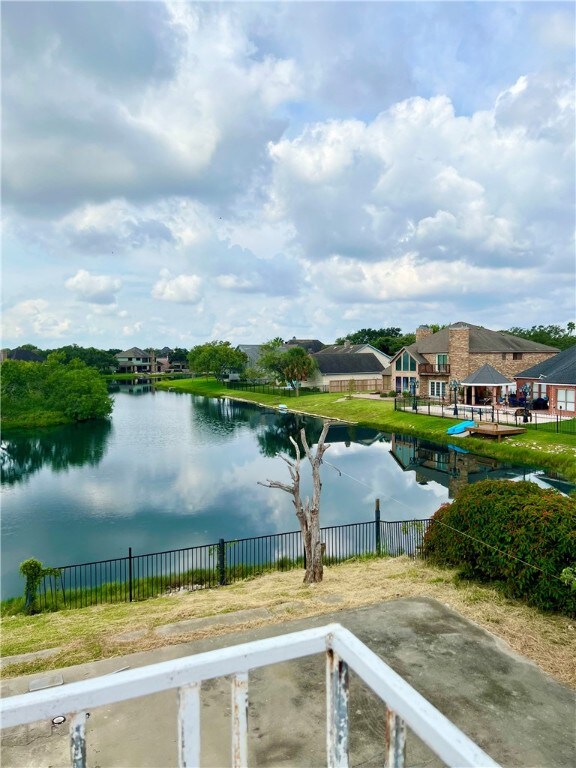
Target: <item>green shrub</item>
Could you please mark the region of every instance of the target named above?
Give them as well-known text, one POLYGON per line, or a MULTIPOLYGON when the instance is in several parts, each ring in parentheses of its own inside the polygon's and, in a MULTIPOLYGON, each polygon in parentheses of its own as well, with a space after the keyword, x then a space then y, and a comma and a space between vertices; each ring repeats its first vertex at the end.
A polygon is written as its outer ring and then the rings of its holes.
POLYGON ((459 567, 464 577, 500 582, 508 596, 525 598, 527 602, 545 610, 555 610, 571 615, 576 615, 576 593, 562 579, 562 572, 576 561, 576 501, 551 490, 545 490, 533 483, 486 480, 463 488, 453 503, 444 505, 435 513, 423 543, 423 554, 437 564, 459 567))
POLYGON ((25 591, 25 599, 24 612, 28 614, 32 614, 37 612, 37 591, 42 579, 46 576, 60 577, 60 570, 52 568, 44 568, 41 562, 33 558, 29 558, 20 564, 19 571, 26 578, 25 591))

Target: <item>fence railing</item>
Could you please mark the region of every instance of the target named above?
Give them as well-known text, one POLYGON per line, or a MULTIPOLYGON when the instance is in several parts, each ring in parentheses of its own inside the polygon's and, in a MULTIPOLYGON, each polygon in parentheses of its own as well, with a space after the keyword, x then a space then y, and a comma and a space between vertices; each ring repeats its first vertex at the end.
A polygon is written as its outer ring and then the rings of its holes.
POLYGON ((492 405, 467 405, 458 403, 456 409, 454 404, 432 399, 409 396, 404 397, 396 397, 394 401, 394 409, 400 411, 408 411, 446 418, 456 418, 464 420, 488 421, 498 423, 525 427, 531 429, 567 434, 576 434, 576 418, 535 410, 526 410, 521 407, 499 407, 492 405))
MULTIPOLYGON (((407 735, 411 732, 425 743, 444 765, 457 767, 498 766, 496 762, 352 633, 337 623, 149 665, 141 668, 121 670, 118 675, 107 675, 62 686, 4 698, 0 702, 1 728, 12 728, 36 722, 50 722, 56 712, 66 713, 69 725, 70 763, 74 768, 85 768, 87 761, 86 720, 91 709, 175 689, 178 705, 174 726, 178 741, 178 766, 199 766, 201 755, 201 682, 229 676, 231 685, 231 758, 229 762, 235 768, 245 768, 249 761, 248 743, 249 725, 248 689, 250 671, 315 654, 325 654, 326 684, 325 691, 326 763, 331 768, 344 768, 349 765, 349 683, 351 670, 386 704, 385 738, 380 746, 381 762, 392 768, 404 768, 407 735)), ((285 716, 290 717, 289 705, 285 716)))
MULTIPOLYGON (((43 610, 57 610, 63 608, 79 608, 99 604, 138 601, 179 590, 193 591, 227 585, 265 572, 290 570, 306 566, 300 530, 232 540, 221 539, 212 544, 145 554, 135 554, 129 547, 128 556, 59 567, 59 576, 45 576, 39 586, 37 604, 43 610)), ((374 520, 321 528, 325 564, 330 565, 356 557, 417 555, 430 520, 394 521, 381 521, 378 503, 374 520)))

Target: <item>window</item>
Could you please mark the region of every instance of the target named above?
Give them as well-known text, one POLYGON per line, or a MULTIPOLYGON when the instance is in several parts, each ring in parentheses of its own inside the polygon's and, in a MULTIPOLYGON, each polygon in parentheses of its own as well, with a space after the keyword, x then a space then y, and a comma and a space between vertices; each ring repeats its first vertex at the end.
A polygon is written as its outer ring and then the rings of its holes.
POLYGON ((507 355, 508 354, 504 353, 503 352, 501 356, 502 360, 506 360, 507 359, 507 355))
POLYGON ((408 352, 404 352, 396 361, 395 366, 396 370, 409 371, 416 371, 416 363, 415 359, 410 356, 408 352))
POLYGON ((448 355, 446 354, 438 354, 437 357, 437 365, 440 366, 446 366, 448 363, 448 355))
POLYGON ((534 382, 532 386, 533 394, 534 399, 542 398, 546 398, 546 386, 548 385, 538 382, 534 382))
POLYGON ((513 354, 513 360, 522 360, 523 358, 523 353, 520 353, 516 352, 514 353, 513 354))
POLYGON ((575 389, 557 389, 557 406, 559 409, 573 411, 575 410, 575 389))
POLYGON ((446 381, 430 381, 429 386, 429 392, 431 397, 435 397, 440 398, 445 396, 446 390, 446 381))

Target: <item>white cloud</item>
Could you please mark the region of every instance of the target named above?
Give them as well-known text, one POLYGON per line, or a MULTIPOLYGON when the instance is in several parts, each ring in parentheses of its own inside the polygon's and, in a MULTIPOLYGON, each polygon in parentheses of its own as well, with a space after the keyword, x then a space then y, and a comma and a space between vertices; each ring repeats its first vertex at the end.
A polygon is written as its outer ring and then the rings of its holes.
POLYGON ((12 338, 21 340, 36 337, 43 339, 60 338, 66 335, 71 328, 70 320, 62 316, 61 308, 52 307, 47 301, 40 299, 30 299, 17 304, 3 313, 2 322, 2 338, 12 338))
POLYGON ((152 294, 153 298, 165 301, 188 304, 196 304, 202 299, 202 281, 200 276, 181 274, 173 278, 168 270, 161 270, 159 279, 152 289, 152 294))
POLYGON ((122 286, 122 282, 119 278, 103 275, 92 275, 88 271, 81 269, 73 277, 68 279, 65 283, 65 287, 76 295, 78 300, 101 305, 116 304, 115 294, 119 292, 122 286))

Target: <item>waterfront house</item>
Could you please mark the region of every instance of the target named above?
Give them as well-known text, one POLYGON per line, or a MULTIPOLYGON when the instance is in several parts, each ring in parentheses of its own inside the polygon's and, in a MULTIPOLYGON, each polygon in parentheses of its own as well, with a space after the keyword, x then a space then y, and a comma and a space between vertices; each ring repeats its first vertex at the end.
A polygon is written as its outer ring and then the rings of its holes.
POLYGON ((532 366, 546 361, 558 354, 556 348, 519 337, 506 332, 492 330, 464 322, 457 322, 435 333, 427 326, 423 325, 416 329, 416 341, 398 351, 390 360, 392 388, 399 392, 410 391, 412 386, 417 385, 419 396, 447 400, 451 397, 450 384, 456 381, 465 403, 476 404, 494 398, 494 385, 485 386, 477 381, 480 370, 487 364, 509 384, 501 385, 513 391, 514 377, 528 365, 532 366))
POLYGON ((537 364, 519 373, 514 377, 517 385, 517 391, 522 391, 523 385, 528 387, 528 398, 533 404, 540 401, 550 412, 562 415, 576 415, 576 345, 560 352, 555 356, 537 364))

